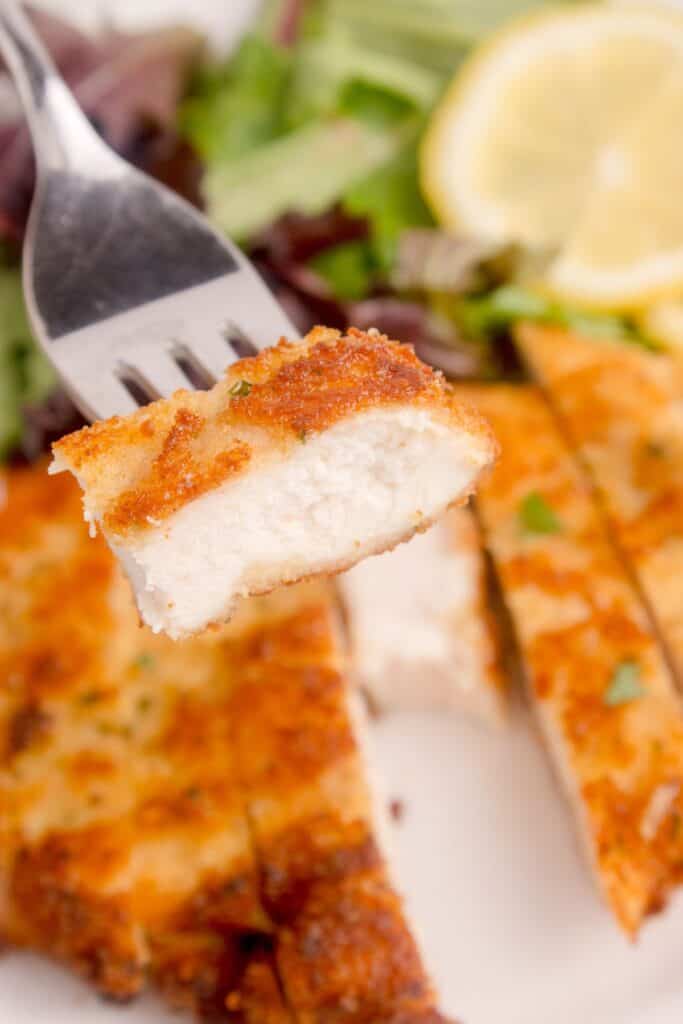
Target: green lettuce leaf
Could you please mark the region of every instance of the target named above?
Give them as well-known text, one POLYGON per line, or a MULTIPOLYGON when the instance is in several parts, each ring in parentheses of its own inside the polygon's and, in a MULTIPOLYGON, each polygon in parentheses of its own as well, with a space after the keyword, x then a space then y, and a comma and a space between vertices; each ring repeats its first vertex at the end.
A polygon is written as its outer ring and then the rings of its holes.
POLYGON ((555 301, 528 288, 515 284, 505 284, 485 294, 460 300, 454 310, 457 321, 465 334, 473 338, 486 338, 508 330, 520 321, 527 320, 559 326, 596 337, 603 337, 641 345, 648 348, 654 348, 652 341, 643 335, 627 317, 609 314, 594 313, 555 301))
POLYGON ((400 153, 391 161, 378 168, 347 191, 343 200, 344 209, 352 216, 365 217, 369 220, 375 257, 378 266, 387 273, 394 264, 399 237, 406 228, 432 225, 434 221, 422 197, 418 182, 416 145, 414 141, 410 146, 401 148, 400 153))
POLYGON ((371 288, 377 273, 377 268, 371 247, 365 240, 344 243, 323 251, 311 261, 311 267, 326 281, 337 298, 346 301, 357 301, 366 297, 371 288))
POLYGON ((47 361, 34 343, 26 316, 20 274, 17 268, 0 266, 0 458, 5 458, 20 441, 23 428, 22 409, 24 405, 36 403, 44 399, 55 386, 55 377, 47 361))
POLYGON ((234 159, 280 136, 285 131, 285 104, 291 72, 291 56, 285 50, 274 45, 257 35, 248 35, 229 64, 206 69, 197 77, 190 95, 181 108, 179 115, 180 132, 190 141, 201 157, 209 163, 234 159))
POLYGON ((323 212, 378 167, 386 165, 397 152, 402 140, 394 133, 387 133, 350 117, 315 121, 290 134, 255 149, 236 160, 209 165, 203 186, 209 216, 219 228, 235 239, 245 240, 287 211, 315 214, 323 212))

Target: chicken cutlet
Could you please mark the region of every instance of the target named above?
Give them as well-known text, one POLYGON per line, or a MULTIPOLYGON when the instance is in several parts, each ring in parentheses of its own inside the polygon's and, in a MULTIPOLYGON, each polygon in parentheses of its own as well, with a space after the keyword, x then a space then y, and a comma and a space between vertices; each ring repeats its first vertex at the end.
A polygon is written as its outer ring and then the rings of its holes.
POLYGON ((501 668, 500 639, 489 605, 487 570, 479 529, 471 508, 453 508, 429 530, 396 549, 365 561, 339 577, 350 635, 355 675, 375 706, 382 710, 405 708, 438 708, 467 711, 491 724, 501 724, 505 711, 504 675, 501 668))
POLYGON ((415 1020, 439 1020, 420 957, 382 858, 349 700, 332 596, 324 585, 306 584, 242 604, 232 625, 180 644, 140 629, 128 587, 103 539, 90 540, 82 519, 78 489, 70 476, 50 477, 39 467, 8 472, 6 502, 0 513, 0 752, 0 932, 8 943, 48 953, 78 971, 110 998, 131 999, 151 980, 173 1004, 209 1018, 269 1024, 393 1020, 410 1011, 415 1020), (334 948, 335 976, 328 975, 328 957, 334 948))
POLYGON ((215 716, 222 657, 216 646, 199 640, 186 647, 140 630, 129 589, 104 541, 87 537, 78 489, 69 476, 49 478, 45 465, 6 474, 7 499, 0 513, 0 931, 7 942, 48 953, 69 964, 111 998, 128 999, 140 992, 150 971, 166 978, 173 962, 187 972, 187 919, 206 934, 203 918, 222 923, 211 936, 211 962, 204 952, 202 982, 208 1001, 212 971, 240 990, 250 966, 243 944, 268 944, 270 926, 258 896, 258 875, 233 752, 223 719, 215 716))
POLYGON ((399 900, 391 884, 382 849, 383 812, 377 806, 364 779, 362 704, 348 688, 336 615, 325 586, 326 600, 308 598, 279 623, 257 624, 227 645, 226 658, 239 681, 230 710, 235 730, 235 747, 262 879, 261 899, 277 931, 275 956, 285 996, 301 1024, 328 1021, 373 1024, 384 1021, 430 1022, 440 1020, 416 942, 407 928, 399 900))
POLYGON ((412 350, 377 333, 339 332, 317 327, 298 345, 283 341, 254 358, 238 361, 210 392, 178 392, 127 417, 103 421, 60 440, 54 447, 54 471, 72 470, 84 490, 85 517, 100 528, 131 580, 142 619, 154 629, 178 638, 230 617, 238 597, 266 593, 280 584, 347 568, 366 556, 395 546, 435 520, 450 505, 468 497, 480 472, 494 457, 495 444, 485 424, 457 401, 442 375, 419 361, 412 350))
POLYGON ((557 411, 576 449, 592 476, 617 541, 648 602, 679 681, 683 685, 683 364, 679 359, 621 343, 585 337, 565 331, 533 325, 524 325, 517 333, 519 347, 557 411))
POLYGON ((634 935, 646 914, 659 909, 683 875, 683 717, 675 687, 644 607, 608 537, 590 487, 566 443, 542 394, 535 389, 502 385, 467 389, 489 418, 500 439, 503 454, 493 474, 481 487, 477 504, 515 629, 530 696, 552 763, 568 795, 600 890, 624 930, 634 935))

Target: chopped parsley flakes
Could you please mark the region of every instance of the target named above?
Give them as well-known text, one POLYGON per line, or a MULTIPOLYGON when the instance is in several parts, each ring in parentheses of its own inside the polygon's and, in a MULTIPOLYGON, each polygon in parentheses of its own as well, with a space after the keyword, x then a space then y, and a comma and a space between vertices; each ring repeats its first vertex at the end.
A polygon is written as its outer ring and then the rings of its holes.
POLYGON ((155 667, 156 660, 152 654, 148 652, 143 652, 133 660, 133 666, 134 668, 141 671, 150 670, 155 667))
POLYGON ((252 383, 242 379, 235 382, 229 389, 229 394, 234 397, 245 397, 249 395, 252 389, 252 383))
POLYGON ((558 532, 562 529, 561 523, 554 511, 541 494, 535 491, 528 493, 519 506, 519 519, 526 532, 540 534, 552 534, 558 532))
POLYGON ((630 660, 625 660, 616 667, 603 696, 604 703, 608 706, 613 707, 619 706, 637 699, 644 695, 645 691, 640 681, 640 668, 637 662, 630 660))

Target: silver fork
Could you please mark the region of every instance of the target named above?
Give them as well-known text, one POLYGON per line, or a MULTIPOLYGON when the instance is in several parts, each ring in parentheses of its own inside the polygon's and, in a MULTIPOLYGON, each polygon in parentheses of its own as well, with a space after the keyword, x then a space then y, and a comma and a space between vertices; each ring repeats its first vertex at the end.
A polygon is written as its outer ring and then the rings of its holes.
POLYGON ((99 138, 54 67, 30 23, 15 0, 0 0, 0 49, 17 86, 31 132, 37 162, 37 183, 24 247, 23 280, 30 321, 36 337, 81 411, 91 420, 129 412, 145 402, 199 384, 210 384, 237 358, 254 353, 284 335, 294 339, 296 332, 246 257, 189 204, 121 159, 99 138))

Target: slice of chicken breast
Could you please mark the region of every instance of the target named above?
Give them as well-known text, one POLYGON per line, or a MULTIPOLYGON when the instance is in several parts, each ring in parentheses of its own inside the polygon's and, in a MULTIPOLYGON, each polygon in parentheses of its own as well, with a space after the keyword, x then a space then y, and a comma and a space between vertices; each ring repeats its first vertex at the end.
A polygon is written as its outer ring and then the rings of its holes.
POLYGON ((472 491, 481 470, 492 461, 496 445, 483 422, 456 400, 442 376, 419 361, 411 349, 374 334, 351 331, 345 335, 319 328, 298 344, 284 343, 234 365, 210 392, 179 392, 128 417, 101 422, 63 439, 54 446, 54 471, 70 469, 83 487, 86 518, 101 528, 132 582, 141 616, 153 629, 177 637, 201 631, 208 624, 230 618, 238 597, 268 592, 279 584, 340 570, 411 537, 472 491))
POLYGON ((625 560, 635 574, 650 607, 680 684, 683 689, 683 362, 678 358, 607 340, 593 339, 557 329, 526 325, 518 331, 518 343, 531 368, 554 405, 574 446, 591 474, 625 560))
POLYGON ((504 676, 500 666, 500 643, 496 624, 489 608, 486 564, 477 522, 471 510, 465 507, 452 509, 430 529, 392 551, 368 559, 339 577, 351 642, 355 677, 378 709, 435 708, 467 711, 491 724, 500 725, 505 714, 504 676))
POLYGON ((608 537, 588 483, 558 429, 555 419, 539 390, 503 385, 474 389, 474 395, 499 434, 503 455, 491 478, 483 483, 477 503, 517 636, 530 694, 551 761, 570 799, 599 889, 618 921, 629 934, 634 934, 647 914, 660 908, 683 874, 683 716, 674 684, 644 607, 608 537))
POLYGON ((69 476, 50 478, 43 467, 8 472, 0 525, 0 931, 5 942, 49 954, 78 972, 112 999, 132 999, 151 979, 172 1002, 209 1018, 252 1024, 395 1021, 410 1011, 416 1021, 439 1019, 420 955, 384 863, 349 693, 332 596, 320 585, 301 585, 243 603, 231 625, 179 644, 140 628, 128 588, 103 540, 87 538, 77 486, 69 476))

